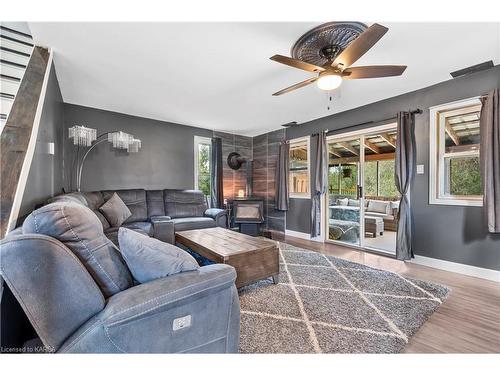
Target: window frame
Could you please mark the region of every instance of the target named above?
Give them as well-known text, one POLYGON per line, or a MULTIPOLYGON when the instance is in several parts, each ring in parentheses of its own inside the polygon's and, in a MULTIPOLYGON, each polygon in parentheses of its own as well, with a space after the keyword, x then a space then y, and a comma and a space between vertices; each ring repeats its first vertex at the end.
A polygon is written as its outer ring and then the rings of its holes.
MULTIPOLYGON (((444 117, 443 112, 447 112, 458 111, 463 108, 477 105, 481 106, 480 96, 475 97, 434 106, 429 108, 429 122, 430 126, 429 133, 429 197, 429 204, 438 205, 471 206, 481 207, 483 204, 483 195, 476 196, 450 195, 445 194, 445 167, 444 163, 445 155, 451 155, 445 153, 445 130, 441 123, 444 117)), ((454 153, 457 156, 478 156, 480 151, 469 151, 454 153)))
MULTIPOLYGON (((306 141, 307 147, 307 156, 308 154, 307 163, 307 169, 308 189, 307 193, 300 193, 292 192, 289 185, 289 198, 298 199, 311 199, 311 161, 310 138, 308 135, 303 137, 297 138, 289 140, 290 151, 293 144, 297 144, 306 141)), ((290 168, 289 166, 288 174, 290 174, 290 168)), ((290 152, 288 156, 290 158, 290 152)))
POLYGON ((209 162, 211 166, 211 149, 212 145, 211 143, 212 139, 210 137, 194 136, 194 188, 195 190, 199 190, 199 145, 209 145, 210 149, 209 158, 209 162))

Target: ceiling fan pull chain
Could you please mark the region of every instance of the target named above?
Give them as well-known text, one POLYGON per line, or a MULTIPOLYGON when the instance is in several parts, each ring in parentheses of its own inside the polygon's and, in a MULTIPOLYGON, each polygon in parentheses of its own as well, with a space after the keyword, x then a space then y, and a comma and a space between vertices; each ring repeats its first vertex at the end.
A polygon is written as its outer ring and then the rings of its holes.
POLYGON ((328 99, 327 104, 327 110, 330 111, 332 102, 332 98, 331 91, 328 91, 327 94, 328 99))

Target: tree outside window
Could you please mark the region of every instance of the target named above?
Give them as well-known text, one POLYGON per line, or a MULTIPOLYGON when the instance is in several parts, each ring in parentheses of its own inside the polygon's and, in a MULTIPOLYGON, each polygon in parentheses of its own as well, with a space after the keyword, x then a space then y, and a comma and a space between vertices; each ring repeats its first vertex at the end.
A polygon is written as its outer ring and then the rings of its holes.
POLYGON ((205 196, 210 196, 211 192, 210 162, 211 152, 211 139, 209 138, 195 137, 195 189, 200 190, 203 192, 205 196))

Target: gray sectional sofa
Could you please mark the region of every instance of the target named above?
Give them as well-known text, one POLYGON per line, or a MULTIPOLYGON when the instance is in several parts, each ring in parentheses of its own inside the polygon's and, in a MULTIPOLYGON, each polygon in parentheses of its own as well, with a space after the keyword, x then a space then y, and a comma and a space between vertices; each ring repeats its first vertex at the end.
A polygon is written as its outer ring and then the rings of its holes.
POLYGON ((91 209, 101 221, 105 235, 117 245, 117 234, 119 228, 111 226, 99 209, 115 192, 121 198, 132 214, 124 223, 125 227, 169 243, 175 243, 175 232, 179 231, 215 227, 227 227, 227 211, 222 209, 209 208, 202 192, 197 190, 183 190, 169 189, 159 190, 125 189, 123 190, 107 190, 101 191, 63 194, 50 199, 49 203, 61 201, 76 201, 91 209))
MULTIPOLYGON (((237 353, 239 348, 240 308, 235 282, 236 274, 234 267, 223 264, 214 264, 165 276, 141 283, 134 279, 121 251, 109 239, 116 239, 117 228, 112 228, 97 208, 113 193, 104 191, 88 193, 72 193, 56 197, 48 204, 32 212, 20 227, 10 233, 0 244, 0 273, 30 321, 47 352, 81 353, 237 353)), ((167 190, 149 191, 134 189, 116 191, 132 213, 125 226, 145 235, 163 238, 172 242, 175 230, 207 227, 225 224, 225 210, 207 209, 200 191, 167 190)))

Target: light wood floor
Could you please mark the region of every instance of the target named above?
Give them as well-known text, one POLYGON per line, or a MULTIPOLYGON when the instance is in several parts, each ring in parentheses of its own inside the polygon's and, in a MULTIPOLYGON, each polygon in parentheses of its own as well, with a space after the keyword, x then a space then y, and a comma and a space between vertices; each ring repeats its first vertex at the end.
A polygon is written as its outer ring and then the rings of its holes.
POLYGON ((419 279, 439 283, 447 286, 452 289, 448 298, 412 338, 405 349, 406 353, 500 353, 500 284, 490 281, 396 260, 391 258, 341 246, 321 243, 290 237, 286 237, 284 241, 293 245, 317 251, 330 255, 419 279))

